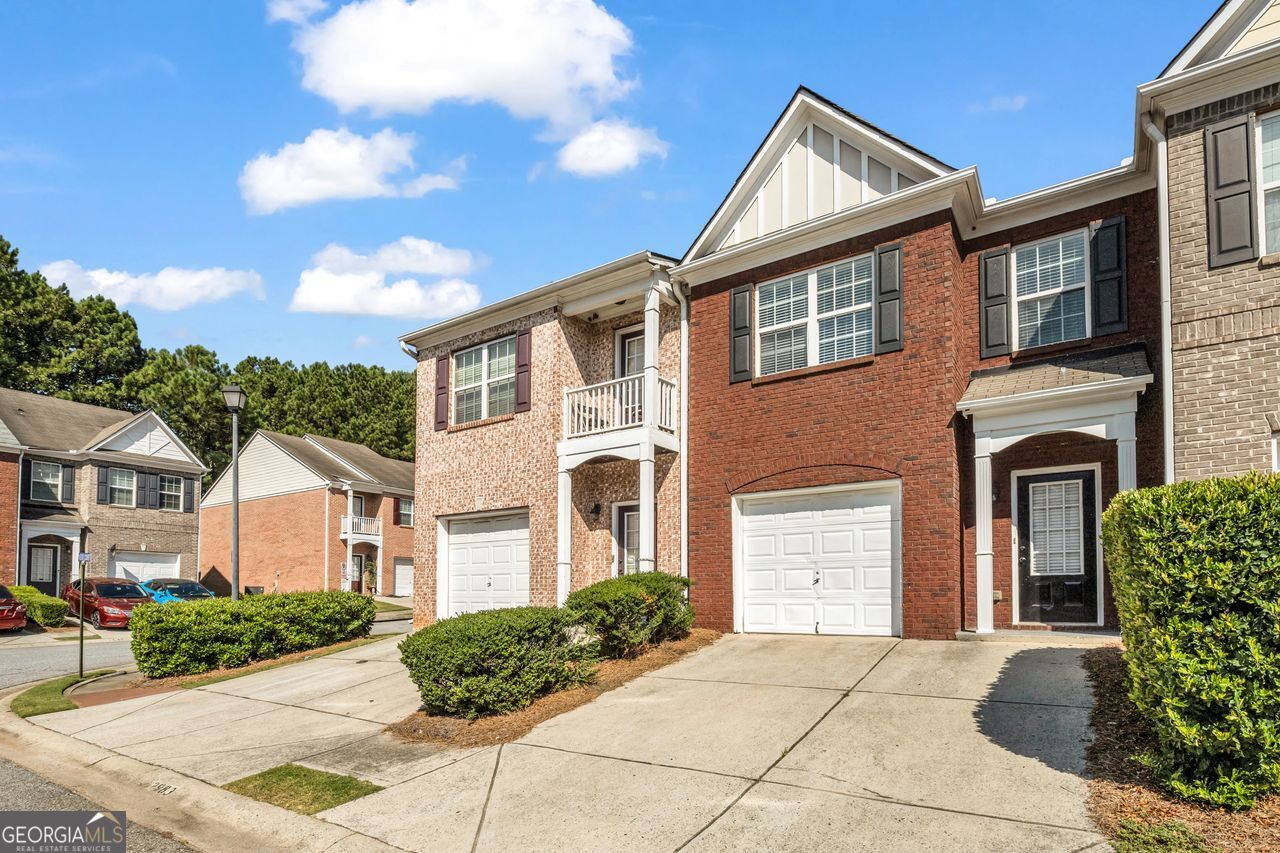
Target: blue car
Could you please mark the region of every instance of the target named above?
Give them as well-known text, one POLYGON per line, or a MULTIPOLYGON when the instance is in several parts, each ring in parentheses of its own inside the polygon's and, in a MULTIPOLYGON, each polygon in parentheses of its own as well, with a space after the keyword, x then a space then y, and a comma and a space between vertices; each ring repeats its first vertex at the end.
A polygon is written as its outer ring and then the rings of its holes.
POLYGON ((178 602, 207 599, 214 597, 213 593, 195 581, 177 578, 156 578, 139 582, 141 587, 156 603, 178 602))

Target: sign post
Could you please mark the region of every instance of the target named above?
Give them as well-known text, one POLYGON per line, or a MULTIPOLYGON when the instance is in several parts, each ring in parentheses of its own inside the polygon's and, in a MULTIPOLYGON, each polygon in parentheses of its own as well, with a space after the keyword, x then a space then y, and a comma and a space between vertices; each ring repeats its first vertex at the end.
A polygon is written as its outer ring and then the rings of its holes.
POLYGON ((84 610, 83 606, 84 594, 85 568, 91 558, 91 554, 86 552, 80 552, 78 556, 79 569, 78 604, 79 638, 79 676, 82 680, 85 674, 84 661, 84 610))

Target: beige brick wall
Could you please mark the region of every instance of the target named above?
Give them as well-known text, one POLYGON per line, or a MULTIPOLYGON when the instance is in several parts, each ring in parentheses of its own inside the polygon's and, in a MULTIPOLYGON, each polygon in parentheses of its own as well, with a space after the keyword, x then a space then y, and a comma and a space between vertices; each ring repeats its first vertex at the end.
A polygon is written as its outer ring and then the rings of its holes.
POLYGON ((1169 117, 1169 159, 1175 476, 1179 479, 1238 474, 1271 466, 1270 431, 1266 416, 1280 411, 1280 267, 1265 261, 1249 261, 1215 269, 1208 267, 1207 208, 1205 193, 1204 127, 1221 119, 1253 111, 1262 112, 1280 107, 1280 86, 1271 86, 1169 117))
MULTIPOLYGON (((96 465, 84 464, 79 467, 76 477, 76 498, 82 515, 86 521, 85 548, 92 558, 86 569, 87 575, 104 575, 108 572, 110 555, 113 549, 132 550, 144 544, 147 551, 180 554, 180 575, 187 578, 196 578, 201 488, 201 478, 195 475, 194 512, 189 513, 96 504, 96 465)), ((162 468, 147 469, 135 466, 135 470, 168 473, 162 468)))
MULTIPOLYGON (((563 389, 607 380, 614 375, 615 330, 642 321, 639 313, 594 324, 549 309, 421 352, 418 369, 414 610, 416 625, 434 622, 436 607, 436 549, 439 518, 508 509, 529 510, 530 600, 532 604, 554 605, 556 589, 556 559, 557 441, 561 438, 563 389), (434 430, 434 387, 436 357, 527 328, 531 330, 531 411, 444 431, 434 430)), ((613 537, 610 523, 612 502, 638 499, 638 463, 618 461, 583 465, 574 473, 573 564, 571 587, 575 590, 607 575, 612 562, 613 537), (598 518, 589 511, 597 501, 603 508, 598 518)), ((658 458, 659 560, 665 570, 678 571, 678 468, 671 453, 658 458)), ((661 377, 678 381, 679 317, 676 307, 664 305, 660 317, 659 364, 661 377)))

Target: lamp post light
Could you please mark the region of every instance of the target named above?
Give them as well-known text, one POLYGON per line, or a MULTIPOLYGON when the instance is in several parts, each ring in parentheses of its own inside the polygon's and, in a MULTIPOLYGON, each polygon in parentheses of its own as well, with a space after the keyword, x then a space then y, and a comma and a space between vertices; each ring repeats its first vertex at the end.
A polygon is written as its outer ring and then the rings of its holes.
POLYGON ((238 510, 238 413, 244 409, 247 402, 247 394, 237 385, 231 384, 222 389, 226 406, 232 417, 231 455, 231 595, 233 600, 238 600, 240 596, 239 575, 238 510))

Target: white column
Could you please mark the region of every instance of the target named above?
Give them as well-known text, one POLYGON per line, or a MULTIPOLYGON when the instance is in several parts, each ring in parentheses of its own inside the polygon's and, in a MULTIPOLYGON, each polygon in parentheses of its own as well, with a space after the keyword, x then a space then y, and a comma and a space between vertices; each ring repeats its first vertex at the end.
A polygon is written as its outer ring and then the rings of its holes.
POLYGON ((639 543, 638 566, 640 572, 650 572, 655 570, 656 562, 655 524, 656 502, 655 479, 655 450, 652 442, 647 442, 642 446, 639 464, 640 483, 639 496, 639 543))
POLYGON ((1134 413, 1127 413, 1113 420, 1112 432, 1117 444, 1117 471, 1119 492, 1136 488, 1136 426, 1134 413))
POLYGON ((975 477, 976 541, 976 586, 977 633, 992 633, 994 629, 994 610, 993 606, 994 584, 993 580, 992 483, 990 437, 985 434, 978 434, 975 438, 975 477))
POLYGON ((656 286, 651 285, 645 294, 644 324, 644 425, 649 426, 656 426, 658 417, 659 374, 658 366, 660 303, 660 293, 656 286))
POLYGON ((347 548, 345 576, 348 582, 346 587, 339 586, 343 589, 351 589, 350 583, 352 579, 353 559, 353 535, 354 521, 353 517, 354 507, 354 491, 349 485, 346 490, 347 494, 347 506, 346 513, 348 518, 346 544, 347 548))
POLYGON ((571 579, 571 532, 572 510, 572 478, 570 470, 559 470, 558 475, 557 516, 557 574, 556 601, 558 607, 563 605, 570 591, 571 579))

